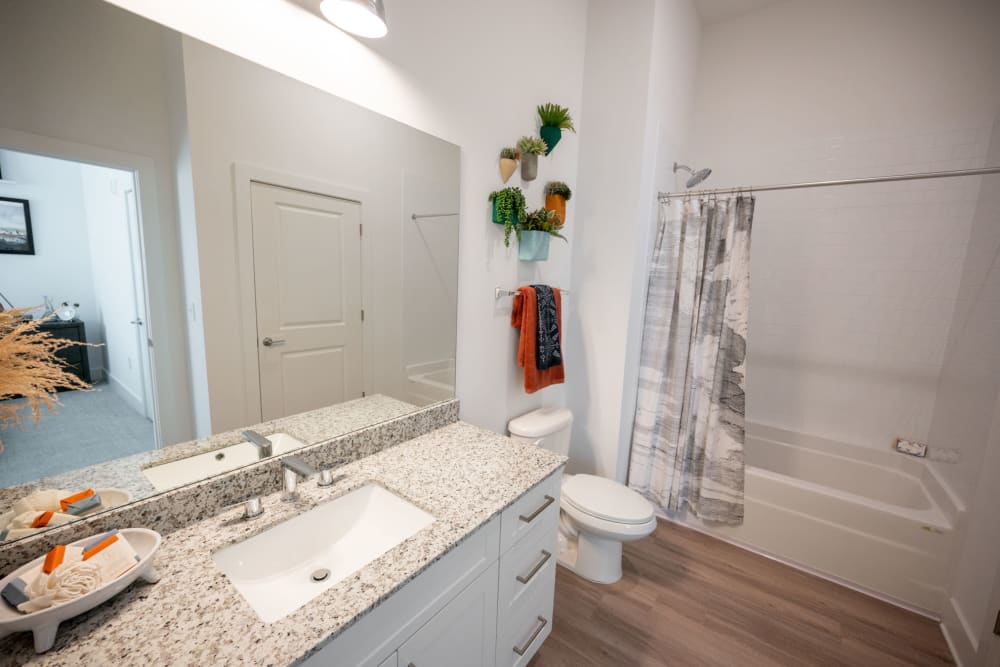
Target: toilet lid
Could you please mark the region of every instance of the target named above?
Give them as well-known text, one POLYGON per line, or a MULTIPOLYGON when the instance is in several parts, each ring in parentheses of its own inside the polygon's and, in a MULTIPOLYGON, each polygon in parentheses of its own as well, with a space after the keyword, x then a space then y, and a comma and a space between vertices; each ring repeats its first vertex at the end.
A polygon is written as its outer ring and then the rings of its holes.
POLYGON ((652 519, 654 515, 652 504, 638 493, 613 480, 586 474, 578 474, 566 479, 562 487, 562 499, 584 513, 612 522, 627 524, 642 524, 652 519))

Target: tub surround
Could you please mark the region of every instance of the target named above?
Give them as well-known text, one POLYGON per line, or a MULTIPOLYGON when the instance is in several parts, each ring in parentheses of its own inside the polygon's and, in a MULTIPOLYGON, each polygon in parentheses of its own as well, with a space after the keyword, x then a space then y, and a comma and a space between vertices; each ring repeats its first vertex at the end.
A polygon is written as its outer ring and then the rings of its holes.
MULTIPOLYGON (((224 506, 251 494, 265 495, 281 489, 282 477, 280 458, 272 457, 236 470, 168 491, 23 539, 0 544, 0 577, 22 564, 47 551, 54 545, 68 543, 97 532, 124 527, 146 527, 165 535, 218 513, 224 506)), ((315 467, 339 467, 457 421, 458 415, 458 400, 452 400, 415 411, 345 435, 337 430, 326 431, 337 437, 324 437, 324 428, 336 429, 342 425, 327 412, 343 406, 309 412, 256 426, 265 435, 282 429, 306 442, 317 442, 295 453, 315 467)), ((225 433, 219 446, 228 446, 225 433)))
POLYGON ((35 655, 29 634, 0 639, 0 652, 18 664, 59 665, 127 663, 142 664, 290 664, 311 655, 540 482, 561 471, 566 458, 536 447, 525 445, 459 421, 346 465, 336 471, 347 476, 332 487, 319 488, 313 479, 301 485, 301 497, 293 503, 281 501, 277 492, 263 499, 264 517, 248 522, 239 520, 241 509, 231 509, 167 535, 155 563, 163 578, 157 585, 135 585, 105 605, 62 626, 54 650, 45 654, 35 655), (265 625, 211 560, 214 551, 247 538, 308 509, 373 481, 435 516, 435 522, 285 618, 265 625))
POLYGON ((386 421, 399 418, 419 410, 418 406, 382 395, 374 395, 331 406, 217 434, 210 437, 176 444, 57 475, 50 476, 12 487, 0 488, 0 510, 8 508, 17 500, 41 488, 75 489, 80 488, 121 488, 130 492, 134 499, 145 498, 159 493, 141 473, 143 469, 227 447, 245 441, 240 431, 250 428, 266 436, 278 432, 288 433, 307 445, 317 444, 338 435, 347 434, 386 421))

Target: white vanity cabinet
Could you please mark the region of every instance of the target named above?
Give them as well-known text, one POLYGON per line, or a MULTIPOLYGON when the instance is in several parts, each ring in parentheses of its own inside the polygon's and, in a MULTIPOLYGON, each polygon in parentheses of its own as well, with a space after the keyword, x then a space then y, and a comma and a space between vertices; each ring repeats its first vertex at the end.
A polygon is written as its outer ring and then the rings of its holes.
POLYGON ((301 664, 313 667, 518 667, 526 665, 551 631, 554 593, 561 471, 555 473, 525 493, 499 516, 486 524, 301 664))

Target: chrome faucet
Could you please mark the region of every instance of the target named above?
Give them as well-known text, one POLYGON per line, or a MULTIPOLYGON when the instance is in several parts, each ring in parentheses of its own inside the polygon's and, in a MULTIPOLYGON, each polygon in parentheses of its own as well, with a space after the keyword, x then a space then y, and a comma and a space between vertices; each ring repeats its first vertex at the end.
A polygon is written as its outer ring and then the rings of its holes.
POLYGON ((241 435, 249 442, 258 448, 258 455, 259 459, 263 459, 272 455, 272 444, 270 440, 264 436, 250 429, 241 431, 241 435))
POLYGON ((287 456, 281 459, 281 463, 284 476, 284 487, 283 500, 294 500, 298 497, 297 486, 300 476, 304 479, 316 474, 316 470, 302 459, 297 456, 287 456))

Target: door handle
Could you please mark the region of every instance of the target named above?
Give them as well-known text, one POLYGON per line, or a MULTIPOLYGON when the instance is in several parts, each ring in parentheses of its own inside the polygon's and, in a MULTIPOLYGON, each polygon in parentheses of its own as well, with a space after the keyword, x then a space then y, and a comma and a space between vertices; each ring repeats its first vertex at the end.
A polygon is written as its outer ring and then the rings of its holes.
POLYGON ((137 319, 131 321, 130 324, 142 326, 144 323, 142 319, 141 318, 137 318, 137 319))
POLYGON ((263 337, 262 344, 266 347, 271 347, 275 345, 280 345, 286 343, 285 339, 273 339, 270 337, 263 337))

